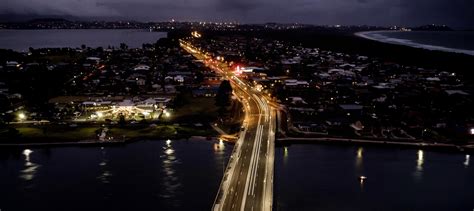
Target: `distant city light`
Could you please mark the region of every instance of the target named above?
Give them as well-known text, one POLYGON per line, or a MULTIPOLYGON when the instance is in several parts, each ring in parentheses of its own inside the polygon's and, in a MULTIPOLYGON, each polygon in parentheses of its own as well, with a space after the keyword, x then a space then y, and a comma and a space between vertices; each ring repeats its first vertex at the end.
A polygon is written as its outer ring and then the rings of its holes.
POLYGON ((202 36, 199 32, 195 31, 194 31, 190 34, 194 37, 197 38, 201 38, 202 36))
POLYGON ((102 118, 103 117, 103 113, 101 112, 96 112, 96 114, 98 118, 102 118))
POLYGON ((470 134, 473 135, 474 135, 474 128, 471 128, 470 130, 470 134))

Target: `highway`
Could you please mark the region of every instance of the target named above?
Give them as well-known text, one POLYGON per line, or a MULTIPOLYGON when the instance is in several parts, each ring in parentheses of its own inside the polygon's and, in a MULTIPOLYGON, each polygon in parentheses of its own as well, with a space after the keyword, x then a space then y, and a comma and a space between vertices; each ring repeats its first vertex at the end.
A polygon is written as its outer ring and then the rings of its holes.
POLYGON ((234 94, 244 105, 246 115, 244 123, 244 129, 240 132, 238 141, 235 146, 219 189, 218 194, 214 203, 213 210, 239 210, 243 211, 264 210, 271 210, 273 201, 273 187, 274 147, 276 124, 276 109, 270 105, 268 99, 262 94, 233 74, 231 70, 226 65, 211 59, 187 42, 182 41, 181 46, 195 57, 206 62, 208 67, 213 69, 231 81, 234 94))

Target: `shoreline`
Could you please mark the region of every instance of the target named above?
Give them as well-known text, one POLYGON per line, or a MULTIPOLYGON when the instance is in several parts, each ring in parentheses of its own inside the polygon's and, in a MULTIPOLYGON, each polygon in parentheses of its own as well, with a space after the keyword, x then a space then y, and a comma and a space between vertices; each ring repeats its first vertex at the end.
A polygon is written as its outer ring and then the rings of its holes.
MULTIPOLYGON (((0 149, 5 148, 26 148, 49 147, 92 147, 115 146, 121 146, 129 144, 140 141, 154 140, 149 137, 143 136, 145 137, 138 137, 126 138, 121 140, 107 141, 92 140, 70 141, 47 142, 29 143, 0 143, 0 149)), ((156 141, 157 140, 163 141, 167 139, 180 140, 184 139, 187 140, 192 139, 202 141, 213 141, 217 140, 216 137, 208 137, 196 135, 192 135, 190 136, 178 136, 170 138, 162 137, 156 137, 156 141)))
POLYGON ((434 51, 438 51, 463 54, 467 55, 474 56, 474 50, 460 49, 434 45, 418 43, 414 41, 406 39, 394 38, 378 34, 377 36, 370 36, 370 34, 383 33, 395 33, 401 31, 382 30, 377 31, 366 31, 358 32, 354 33, 354 36, 378 42, 391 44, 411 47, 414 48, 429 50, 434 51))
POLYGON ((358 139, 330 138, 306 138, 289 137, 285 138, 277 138, 276 143, 280 145, 303 144, 317 144, 340 145, 360 145, 392 148, 396 147, 400 148, 423 149, 435 151, 439 151, 459 153, 463 152, 466 153, 474 153, 474 145, 467 145, 463 146, 451 144, 435 143, 422 143, 424 142, 416 143, 403 142, 389 141, 381 141, 358 139))

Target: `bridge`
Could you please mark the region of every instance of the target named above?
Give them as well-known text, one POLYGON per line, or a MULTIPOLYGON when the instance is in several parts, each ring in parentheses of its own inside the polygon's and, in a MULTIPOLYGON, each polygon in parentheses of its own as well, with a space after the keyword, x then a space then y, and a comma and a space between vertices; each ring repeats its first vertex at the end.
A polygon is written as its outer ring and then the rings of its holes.
POLYGON ((244 106, 245 112, 244 128, 240 133, 225 172, 217 195, 212 210, 239 210, 243 211, 264 210, 271 210, 273 202, 274 149, 277 110, 271 104, 271 99, 257 90, 251 85, 235 76, 227 65, 211 58, 193 46, 191 43, 181 40, 180 45, 184 49, 200 60, 213 62, 206 62, 208 66, 229 80, 232 85, 234 94, 241 102, 244 106))

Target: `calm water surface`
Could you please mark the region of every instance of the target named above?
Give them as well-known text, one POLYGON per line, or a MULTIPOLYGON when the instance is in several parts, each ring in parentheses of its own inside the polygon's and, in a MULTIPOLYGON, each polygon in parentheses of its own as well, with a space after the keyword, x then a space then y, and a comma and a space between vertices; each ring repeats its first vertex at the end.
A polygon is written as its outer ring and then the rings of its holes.
POLYGON ((233 145, 221 145, 218 149, 214 142, 202 140, 179 140, 170 142, 162 141, 144 141, 118 147, 90 147, 86 148, 70 147, 64 147, 21 150, 0 150, 0 207, 1 211, 22 210, 210 210, 219 187, 223 171, 223 165, 226 164, 232 150, 233 145))
MULTIPOLYGON (((63 147, 20 150, 0 150, 0 206, 2 211, 17 210, 210 210, 221 180, 223 168, 231 153, 233 145, 219 145, 211 141, 195 140, 178 140, 174 141, 144 141, 118 147, 90 147, 86 148, 70 147, 63 147)), ((286 148, 276 148, 274 194, 275 210, 466 210, 471 211, 474 207, 474 165, 470 156, 462 154, 450 154, 418 150, 363 147, 312 145, 293 145, 286 148), (366 176, 367 180, 360 182, 360 176, 366 176)))
POLYGON ((159 39, 167 36, 167 33, 163 32, 150 32, 147 30, 142 30, 116 29, 118 30, 104 29, 66 30, 60 29, 62 30, 0 30, 0 48, 5 49, 12 49, 18 51, 27 51, 29 47, 36 48, 75 47, 79 47, 83 44, 90 47, 104 47, 113 46, 118 47, 121 43, 125 43, 132 48, 141 47, 143 43, 154 43, 159 39))
POLYGON ((365 147, 331 146, 320 145, 293 145, 286 148, 277 148, 275 162, 275 210, 437 210, 461 210, 472 211, 474 207, 474 165, 471 156, 462 154, 450 154, 409 149, 396 149, 365 147), (366 176, 367 180, 360 182, 360 176, 366 176))

